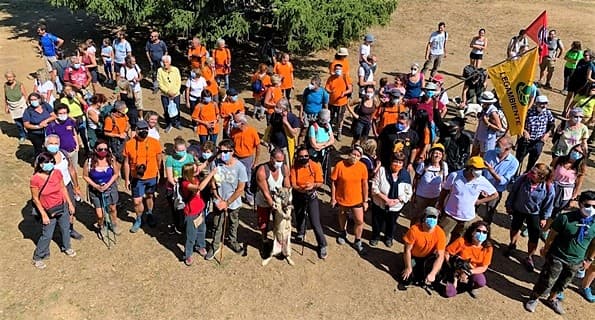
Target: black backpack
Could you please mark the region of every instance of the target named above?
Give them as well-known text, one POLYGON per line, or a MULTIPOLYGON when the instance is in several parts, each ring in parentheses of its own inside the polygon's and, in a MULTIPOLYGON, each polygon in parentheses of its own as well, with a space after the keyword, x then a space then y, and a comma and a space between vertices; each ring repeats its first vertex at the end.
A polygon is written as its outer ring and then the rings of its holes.
POLYGON ((267 177, 270 175, 270 169, 268 165, 268 162, 265 162, 258 165, 252 170, 250 180, 250 184, 249 189, 250 193, 255 194, 258 190, 257 177, 257 173, 261 166, 265 166, 265 173, 267 177))

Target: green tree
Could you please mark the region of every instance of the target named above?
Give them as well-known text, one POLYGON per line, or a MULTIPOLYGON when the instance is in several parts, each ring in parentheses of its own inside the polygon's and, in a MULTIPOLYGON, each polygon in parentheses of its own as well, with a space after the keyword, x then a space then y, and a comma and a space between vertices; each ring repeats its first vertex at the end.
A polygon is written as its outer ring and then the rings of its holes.
POLYGON ((210 43, 221 37, 248 40, 252 35, 260 33, 264 25, 268 23, 276 37, 283 39, 289 50, 301 53, 346 43, 362 35, 368 27, 378 24, 386 24, 397 5, 397 0, 220 0, 48 0, 53 6, 66 7, 72 10, 83 10, 108 23, 130 26, 153 26, 163 30, 167 34, 180 34, 184 35, 197 34, 210 43))

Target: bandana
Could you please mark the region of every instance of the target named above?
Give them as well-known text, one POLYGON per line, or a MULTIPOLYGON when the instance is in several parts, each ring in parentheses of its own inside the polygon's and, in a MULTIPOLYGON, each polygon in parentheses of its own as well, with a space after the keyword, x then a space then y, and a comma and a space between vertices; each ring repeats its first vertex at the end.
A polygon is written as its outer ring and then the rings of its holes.
POLYGON ((582 218, 581 217, 579 225, 578 223, 579 229, 577 235, 577 242, 582 243, 584 239, 584 237, 588 234, 589 230, 590 227, 594 220, 594 219, 593 215, 589 217, 582 218))

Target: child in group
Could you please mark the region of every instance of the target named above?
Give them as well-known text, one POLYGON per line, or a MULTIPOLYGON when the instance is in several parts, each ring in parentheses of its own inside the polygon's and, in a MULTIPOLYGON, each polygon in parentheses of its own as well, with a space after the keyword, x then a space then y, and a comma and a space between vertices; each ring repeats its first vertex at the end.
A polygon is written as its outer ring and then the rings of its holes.
POLYGON ((105 38, 102 45, 101 52, 101 56, 103 61, 104 67, 104 71, 107 79, 107 83, 114 83, 113 68, 114 50, 110 43, 110 38, 105 38))

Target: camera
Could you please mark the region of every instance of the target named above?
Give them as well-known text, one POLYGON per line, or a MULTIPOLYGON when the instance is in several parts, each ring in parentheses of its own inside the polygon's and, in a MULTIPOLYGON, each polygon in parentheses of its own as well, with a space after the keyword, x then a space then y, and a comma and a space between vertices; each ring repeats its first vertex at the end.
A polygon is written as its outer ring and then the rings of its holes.
POLYGON ((136 166, 136 174, 137 178, 142 179, 142 178, 144 175, 146 170, 146 166, 145 164, 141 164, 136 166))

